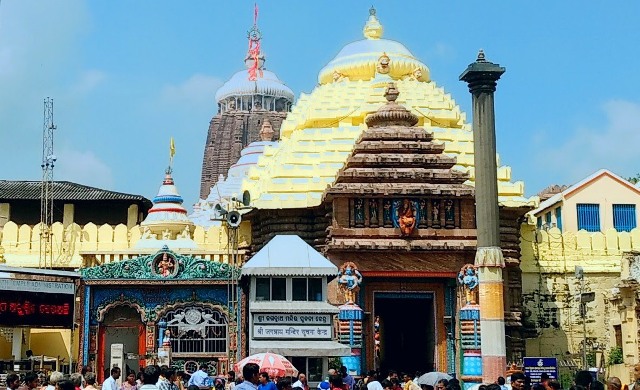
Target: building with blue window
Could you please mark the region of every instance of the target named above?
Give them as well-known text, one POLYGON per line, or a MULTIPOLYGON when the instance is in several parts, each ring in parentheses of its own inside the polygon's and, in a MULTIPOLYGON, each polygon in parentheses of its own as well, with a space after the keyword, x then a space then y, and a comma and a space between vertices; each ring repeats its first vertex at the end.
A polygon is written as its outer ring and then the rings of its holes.
POLYGON ((619 232, 628 232, 637 227, 638 215, 640 208, 640 189, 623 178, 606 169, 602 169, 573 185, 554 195, 540 204, 538 208, 529 213, 535 218, 538 228, 547 230, 556 227, 562 232, 576 232, 582 230, 589 232, 604 232, 612 228, 619 232))

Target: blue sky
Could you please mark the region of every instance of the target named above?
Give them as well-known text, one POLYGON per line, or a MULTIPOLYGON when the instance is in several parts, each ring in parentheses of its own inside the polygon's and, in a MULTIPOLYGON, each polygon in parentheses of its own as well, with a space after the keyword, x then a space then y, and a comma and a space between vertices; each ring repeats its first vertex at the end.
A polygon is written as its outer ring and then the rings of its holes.
MULTIPOLYGON (((188 206, 197 199, 203 150, 209 121, 217 109, 213 98, 216 89, 235 72, 242 69, 247 46, 245 33, 252 23, 253 1, 168 1, 160 0, 62 1, 0 0, 0 179, 39 180, 44 97, 54 97, 56 122, 55 153, 59 159, 54 178, 154 197, 167 164, 169 138, 174 135, 177 151, 174 167, 176 182, 188 206)), ((432 79, 446 90, 471 117, 470 95, 458 76, 483 47, 489 59, 508 68, 498 87, 496 99, 498 149, 502 163, 511 166, 514 180, 524 180, 528 196, 550 184, 571 184, 602 167, 626 177, 640 172, 640 124, 639 29, 640 2, 570 1, 487 1, 373 1, 385 30, 385 38, 400 41, 430 68, 432 79)), ((278 74, 296 94, 313 90, 318 72, 348 42, 360 39, 371 1, 269 1, 259 1, 261 27, 268 68, 278 74)))

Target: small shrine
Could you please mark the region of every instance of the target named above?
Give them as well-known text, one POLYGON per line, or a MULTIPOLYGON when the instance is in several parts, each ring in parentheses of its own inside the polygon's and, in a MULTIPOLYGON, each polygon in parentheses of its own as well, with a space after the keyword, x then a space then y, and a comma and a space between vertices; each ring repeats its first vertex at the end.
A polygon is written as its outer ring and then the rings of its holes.
MULTIPOLYGON (((351 352, 349 345, 338 343, 334 338, 334 317, 340 310, 327 302, 327 283, 335 278, 338 273, 338 268, 297 235, 277 235, 272 239, 242 267, 243 285, 248 293, 249 355, 262 352, 273 352, 287 357, 299 371, 307 373, 310 385, 314 387, 324 379, 323 374, 327 372, 329 357, 349 356, 351 352)), ((350 279, 353 293, 352 298, 357 293, 355 280, 350 279)))
POLYGON ((460 349, 463 356, 461 370, 461 379, 466 390, 474 385, 482 383, 482 365, 481 342, 480 315, 480 307, 478 297, 478 287, 479 281, 476 267, 472 264, 467 264, 463 266, 458 275, 458 281, 460 290, 462 290, 461 298, 458 303, 460 305, 459 316, 460 324, 458 329, 459 333, 460 349))

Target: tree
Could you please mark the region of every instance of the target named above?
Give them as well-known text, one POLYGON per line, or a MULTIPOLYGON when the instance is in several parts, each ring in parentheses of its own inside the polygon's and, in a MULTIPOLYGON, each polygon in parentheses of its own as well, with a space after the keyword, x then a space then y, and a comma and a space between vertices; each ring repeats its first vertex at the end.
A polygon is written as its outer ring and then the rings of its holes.
POLYGON ((636 183, 637 185, 640 181, 640 173, 636 173, 636 175, 632 177, 627 178, 626 180, 630 182, 635 185, 636 183))

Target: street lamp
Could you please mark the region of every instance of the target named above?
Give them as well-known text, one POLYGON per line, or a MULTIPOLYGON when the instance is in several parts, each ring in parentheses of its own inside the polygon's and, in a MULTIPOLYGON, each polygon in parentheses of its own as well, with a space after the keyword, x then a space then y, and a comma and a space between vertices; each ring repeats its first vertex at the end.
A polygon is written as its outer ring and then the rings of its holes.
POLYGON ((583 369, 588 371, 587 354, 587 346, 586 323, 587 303, 595 301, 595 292, 584 292, 584 271, 582 267, 576 265, 575 270, 575 275, 576 279, 580 280, 580 298, 579 296, 580 307, 579 311, 582 319, 583 329, 583 369))

